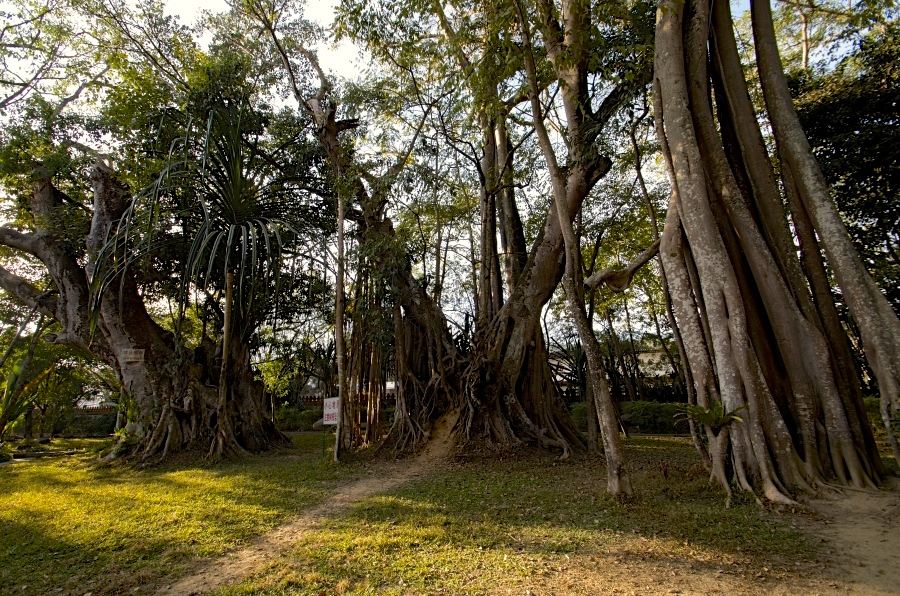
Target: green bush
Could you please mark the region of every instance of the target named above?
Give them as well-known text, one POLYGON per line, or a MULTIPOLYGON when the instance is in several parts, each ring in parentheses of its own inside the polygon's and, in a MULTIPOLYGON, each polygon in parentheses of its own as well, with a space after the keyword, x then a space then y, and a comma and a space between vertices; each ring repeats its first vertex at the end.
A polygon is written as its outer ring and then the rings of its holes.
POLYGON ((111 448, 111 454, 115 457, 125 457, 133 453, 138 446, 138 442, 134 437, 130 435, 126 429, 121 429, 115 432, 116 439, 111 448))
POLYGON ((86 437, 104 437, 113 433, 115 428, 117 413, 92 414, 88 414, 76 412, 62 430, 59 434, 63 436, 86 437))
MULTIPOLYGON (((687 423, 674 418, 678 412, 677 403, 646 401, 632 401, 619 403, 623 424, 629 432, 656 434, 679 434, 687 432, 687 423)), ((570 405, 570 411, 577 428, 582 432, 587 432, 589 407, 588 402, 576 402, 570 405)))
POLYGON ((323 418, 323 411, 320 409, 314 409, 312 410, 305 410, 300 415, 301 428, 298 430, 312 430, 314 424, 319 420, 323 418))
POLYGON ((678 413, 677 404, 664 402, 640 401, 633 401, 620 403, 622 421, 628 431, 639 433, 662 434, 679 434, 687 431, 687 422, 678 421, 674 418, 678 413))
POLYGON ((570 409, 571 414, 577 428, 582 432, 587 432, 588 426, 588 402, 575 402, 571 404, 570 409))
POLYGON ((322 409, 305 409, 301 407, 291 406, 282 406, 276 410, 275 420, 278 427, 284 431, 307 431, 312 430, 313 424, 321 418, 323 414, 322 409))
POLYGON ((886 436, 886 430, 880 409, 880 399, 877 397, 864 397, 864 404, 870 424, 876 437, 882 436, 886 436))
POLYGON ((0 443, 0 462, 10 461, 12 458, 12 446, 8 443, 0 443))

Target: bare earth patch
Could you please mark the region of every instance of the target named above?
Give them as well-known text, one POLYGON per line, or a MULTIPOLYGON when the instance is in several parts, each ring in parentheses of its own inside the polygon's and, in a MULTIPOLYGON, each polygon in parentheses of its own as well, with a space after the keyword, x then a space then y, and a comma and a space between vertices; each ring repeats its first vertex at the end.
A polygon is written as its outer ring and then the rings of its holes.
POLYGON ((496 592, 496 593, 573 595, 578 594, 728 594, 765 595, 828 594, 895 595, 900 593, 900 479, 888 477, 881 491, 842 490, 841 493, 815 499, 808 504, 816 513, 806 518, 798 516, 798 524, 807 535, 824 543, 826 556, 814 563, 795 563, 794 567, 758 568, 746 565, 738 558, 726 556, 713 559, 700 553, 668 550, 662 552, 643 537, 628 541, 619 548, 608 549, 603 552, 573 554, 537 572, 531 580, 496 592))
POLYGON ((866 491, 844 490, 842 495, 823 497, 809 503, 818 514, 806 524, 806 530, 824 542, 828 558, 825 562, 829 575, 837 578, 836 583, 845 593, 858 594, 900 594, 900 479, 889 477, 881 491, 866 491))

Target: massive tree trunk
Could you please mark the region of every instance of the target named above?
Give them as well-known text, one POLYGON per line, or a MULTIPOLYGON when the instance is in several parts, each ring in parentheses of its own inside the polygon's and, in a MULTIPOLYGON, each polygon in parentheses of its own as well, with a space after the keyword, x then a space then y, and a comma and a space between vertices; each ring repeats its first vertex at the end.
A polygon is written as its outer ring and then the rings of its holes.
MULTIPOLYGON (((329 82, 311 54, 303 53, 319 77, 319 89, 312 94, 302 91, 294 77, 293 66, 268 15, 256 10, 254 16, 267 30, 281 58, 299 105, 312 116, 336 180, 353 204, 347 216, 355 224, 358 241, 379 247, 367 264, 388 274, 392 290, 397 387, 397 417, 391 439, 397 446, 414 446, 426 438, 430 422, 453 408, 461 409, 455 432, 462 441, 501 447, 518 446, 523 440, 559 450, 564 454, 584 443, 552 381, 545 342, 540 325, 540 314, 563 276, 563 222, 570 223, 593 186, 609 170, 611 163, 594 146, 603 127, 640 84, 618 86, 595 110, 588 90, 586 60, 558 79, 562 90, 576 79, 567 108, 568 127, 578 132, 578 148, 569 158, 572 172, 563 197, 564 210, 554 202, 546 215, 540 235, 527 256, 514 193, 513 154, 509 128, 509 110, 529 97, 520 91, 507 101, 499 96, 503 76, 497 72, 474 76, 481 63, 461 51, 456 34, 438 1, 431 6, 458 60, 461 79, 478 87, 471 94, 479 99, 475 111, 482 141, 474 160, 480 177, 481 214, 480 266, 477 277, 477 323, 472 349, 466 360, 457 352, 443 313, 410 273, 409 258, 392 248, 393 229, 385 214, 389 189, 410 154, 402 152, 396 164, 377 179, 368 172, 363 181, 340 134, 359 125, 355 120, 338 120, 329 82), (504 252, 500 259, 497 233, 504 252), (501 259, 505 268, 505 277, 501 275, 501 259)), ((627 483, 614 443, 609 443, 611 489, 627 493, 627 483)), ((568 43, 578 45, 582 56, 586 56, 587 45, 578 43, 579 35, 589 35, 589 19, 579 22, 568 43)), ((605 433, 604 442, 619 440, 613 417, 605 433)), ((538 17, 553 19, 548 4, 538 17)), ((560 54, 556 64, 562 69, 566 59, 560 54)), ((594 385, 604 385, 601 372, 594 385)))
POLYGON ((866 357, 878 380, 881 399, 881 412, 891 443, 895 459, 900 463, 900 446, 890 423, 900 412, 900 320, 860 259, 840 218, 824 177, 814 157, 794 109, 778 52, 769 2, 752 1, 751 9, 757 61, 761 84, 768 114, 782 159, 782 168, 797 191, 793 198, 799 198, 799 204, 791 205, 794 210, 804 209, 819 237, 843 297, 861 333, 866 357))
MULTIPOLYGON (((505 98, 501 96, 501 83, 490 69, 489 60, 475 61, 459 47, 457 35, 440 2, 435 2, 434 9, 448 44, 455 49, 454 58, 473 96, 477 97, 476 113, 481 132, 481 158, 477 160, 479 180, 481 236, 475 337, 464 374, 463 394, 456 404, 462 411, 457 429, 460 441, 506 448, 527 441, 568 454, 572 447, 580 447, 583 442, 552 379, 545 339, 540 326, 540 313, 558 284, 562 271, 562 240, 554 207, 546 216, 542 234, 528 254, 515 194, 514 153, 509 124, 510 110, 526 97, 505 98), (496 239, 499 232, 503 258, 505 284, 500 284, 499 265, 501 261, 496 239)), ((497 33, 494 29, 488 47, 496 47, 497 33)))
MULTIPOLYGON (((62 332, 46 337, 49 341, 75 346, 95 355, 114 369, 136 408, 128 428, 143 458, 164 457, 168 454, 188 448, 210 449, 218 423, 218 402, 216 389, 203 383, 205 364, 194 364, 172 334, 161 327, 150 317, 131 271, 122 271, 101 297, 96 297, 96 332, 91 329, 91 280, 97 255, 127 205, 127 189, 115 179, 113 171, 102 163, 92 170, 91 182, 94 193, 93 215, 89 232, 85 240, 87 264, 84 268, 66 246, 66 240, 53 224, 63 218, 63 201, 70 201, 54 184, 49 174, 42 167, 36 170, 30 203, 34 217, 34 233, 28 234, 0 227, 0 243, 34 256, 42 262, 57 290, 49 296, 40 294, 30 283, 0 267, 0 285, 19 301, 38 308, 61 324, 62 332)), ((253 385, 249 357, 236 358, 233 372, 238 380, 231 389, 231 408, 224 414, 231 417, 234 443, 244 449, 260 450, 284 439, 266 417, 244 417, 248 411, 262 411, 260 390, 253 385)))
POLYGON ((725 477, 723 440, 729 441, 737 480, 742 488, 751 489, 750 479, 758 476, 764 496, 776 502, 792 502, 788 495, 834 475, 842 483, 861 487, 878 483, 882 469, 863 433, 852 430, 860 414, 848 396, 840 394, 841 372, 801 272, 769 162, 751 108, 737 58, 727 3, 716 2, 712 28, 708 5, 700 1, 686 4, 666 3, 657 12, 655 111, 673 190, 660 254, 682 332, 698 403, 707 408, 720 399, 726 410, 748 409, 741 422, 718 434, 708 425, 714 476, 730 494, 729 480, 725 477), (711 75, 715 82, 716 115, 711 104, 711 75))
POLYGON ((618 430, 614 403, 610 394, 599 343, 587 314, 584 301, 584 284, 580 242, 574 231, 573 220, 609 160, 600 157, 594 144, 596 133, 586 132, 586 128, 597 125, 588 90, 587 48, 586 37, 590 28, 590 13, 586 6, 578 3, 564 4, 558 21, 552 4, 540 3, 538 9, 538 25, 559 83, 567 130, 567 167, 562 168, 546 126, 532 44, 532 28, 522 7, 518 5, 522 36, 525 43, 524 60, 525 72, 529 82, 532 117, 542 153, 549 172, 559 233, 564 251, 565 266, 563 281, 569 312, 573 319, 586 354, 590 381, 598 414, 607 467, 607 489, 612 495, 631 494, 632 490, 626 468, 618 430))

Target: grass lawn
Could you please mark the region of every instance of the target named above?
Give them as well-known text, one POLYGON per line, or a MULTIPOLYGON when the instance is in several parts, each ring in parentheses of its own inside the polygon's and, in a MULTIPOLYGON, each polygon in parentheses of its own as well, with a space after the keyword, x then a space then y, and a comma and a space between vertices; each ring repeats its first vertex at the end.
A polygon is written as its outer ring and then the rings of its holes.
POLYGON ((605 496, 603 457, 583 457, 560 463, 547 454, 533 454, 513 461, 475 460, 459 463, 440 475, 419 480, 389 494, 366 499, 341 516, 326 522, 321 532, 271 564, 269 570, 216 594, 444 594, 546 593, 541 583, 578 593, 596 593, 597 586, 579 585, 585 567, 634 563, 656 559, 709 566, 711 576, 722 566, 736 568, 751 577, 772 570, 775 578, 782 571, 808 565, 817 549, 790 525, 792 516, 762 509, 751 499, 739 496, 733 509, 724 510, 724 494, 711 488, 688 439, 645 438, 626 442, 638 496, 622 504, 605 496))
MULTIPOLYGON (((321 456, 320 437, 311 435, 297 436, 298 450, 215 465, 193 462, 140 470, 125 466, 97 467, 95 455, 42 459, 0 467, 0 594, 101 594, 124 593, 167 574, 180 572, 193 557, 219 554, 322 501, 338 481, 353 476, 353 469, 342 469, 321 456)), ((104 440, 67 440, 65 448, 81 447, 96 452, 104 446, 104 440)))
MULTIPOLYGON (((291 594, 522 593, 546 577, 575 586, 590 566, 660 563, 731 569, 753 576, 779 573, 810 562, 818 551, 792 526, 793 516, 761 508, 750 499, 737 495, 733 509, 724 510, 724 494, 710 487, 688 439, 642 438, 626 442, 637 496, 623 503, 606 498, 603 457, 578 456, 561 463, 548 454, 532 453, 511 460, 465 459, 386 494, 366 498, 329 521, 292 550, 274 557, 266 570, 218 594, 291 594)), ((325 499, 341 482, 363 476, 363 462, 337 466, 322 457, 318 436, 298 436, 298 449, 219 465, 173 464, 148 470, 93 466, 87 457, 43 460, 0 467, 0 592, 15 594, 51 593, 84 594, 144 593, 166 577, 183 574, 193 557, 219 554, 246 541, 325 499)))

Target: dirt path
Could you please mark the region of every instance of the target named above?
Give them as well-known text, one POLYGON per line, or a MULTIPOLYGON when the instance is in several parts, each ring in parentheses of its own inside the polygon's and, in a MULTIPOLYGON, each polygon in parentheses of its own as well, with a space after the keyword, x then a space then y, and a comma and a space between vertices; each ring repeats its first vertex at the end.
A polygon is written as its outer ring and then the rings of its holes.
MULTIPOLYGON (((792 523, 814 540, 822 543, 824 555, 814 562, 760 569, 734 557, 710 557, 696 553, 677 555, 658 548, 640 537, 617 546, 594 550, 590 548, 542 563, 540 570, 523 577, 511 577, 492 588, 493 593, 574 595, 591 594, 711 594, 770 595, 831 594, 875 595, 900 594, 900 479, 889 477, 883 491, 846 490, 810 501, 814 515, 798 515, 792 523)), ((305 512, 299 517, 257 538, 250 546, 213 559, 200 560, 182 579, 157 591, 157 595, 195 595, 233 584, 269 566, 274 558, 293 547, 326 520, 368 497, 388 492, 416 478, 437 471, 446 462, 450 446, 449 433, 456 419, 439 420, 425 451, 413 460, 380 463, 369 469, 365 478, 344 485, 324 503, 305 512)))
POLYGON ((297 543, 324 520, 341 512, 356 503, 370 496, 387 492, 425 474, 432 472, 446 460, 450 447, 449 435, 458 415, 452 412, 436 422, 426 449, 413 460, 381 463, 369 470, 366 477, 343 486, 324 503, 305 512, 299 517, 270 531, 254 540, 248 547, 198 562, 197 566, 181 579, 158 590, 156 595, 177 596, 190 596, 207 592, 235 583, 261 569, 277 555, 297 543))
POLYGON ((810 505, 818 514, 806 524, 805 530, 824 543, 827 555, 825 563, 827 574, 834 578, 834 582, 844 593, 857 594, 900 594, 900 479, 889 477, 881 491, 865 491, 843 490, 843 495, 834 495, 812 501, 810 505))

